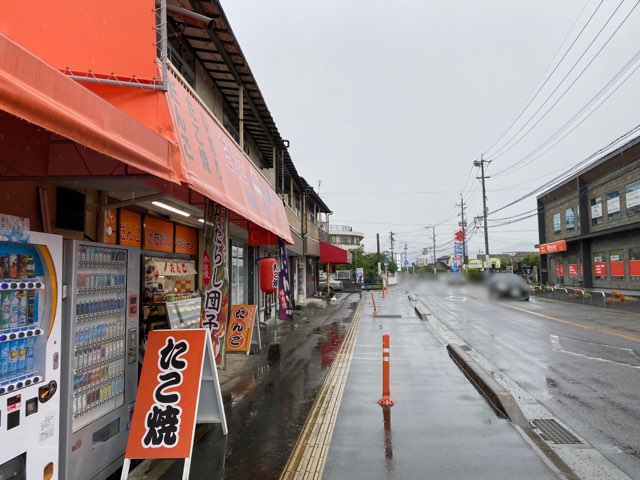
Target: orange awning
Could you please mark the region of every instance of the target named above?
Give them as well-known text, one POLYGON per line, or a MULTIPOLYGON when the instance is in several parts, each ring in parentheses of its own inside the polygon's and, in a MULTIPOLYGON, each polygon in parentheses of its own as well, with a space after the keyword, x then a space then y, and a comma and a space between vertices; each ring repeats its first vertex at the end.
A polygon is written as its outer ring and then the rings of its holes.
POLYGON ((258 226, 292 244, 293 242, 287 217, 282 200, 252 162, 246 157, 237 144, 206 108, 201 105, 188 88, 184 86, 171 70, 168 76, 168 91, 143 90, 109 85, 90 84, 86 86, 156 132, 179 145, 181 154, 181 167, 187 183, 196 191, 228 208, 253 224, 258 226))
POLYGON ((0 33, 0 109, 57 134, 161 178, 175 182, 179 182, 184 179, 180 165, 180 155, 176 145, 61 73, 0 33))

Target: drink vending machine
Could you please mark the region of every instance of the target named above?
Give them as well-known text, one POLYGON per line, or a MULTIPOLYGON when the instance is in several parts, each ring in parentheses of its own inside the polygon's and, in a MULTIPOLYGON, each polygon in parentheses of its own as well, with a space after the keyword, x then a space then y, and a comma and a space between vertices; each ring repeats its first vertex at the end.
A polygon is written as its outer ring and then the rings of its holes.
POLYGON ((137 389, 138 363, 138 296, 140 281, 140 249, 78 241, 65 241, 64 250, 65 269, 64 280, 68 293, 63 302, 63 349, 67 354, 63 361, 61 412, 61 470, 66 480, 97 480, 106 478, 122 466, 137 389))
POLYGON ((59 475, 59 429, 61 338, 61 302, 62 236, 30 232, 30 243, 0 242, 0 479, 21 480, 66 478, 59 475))

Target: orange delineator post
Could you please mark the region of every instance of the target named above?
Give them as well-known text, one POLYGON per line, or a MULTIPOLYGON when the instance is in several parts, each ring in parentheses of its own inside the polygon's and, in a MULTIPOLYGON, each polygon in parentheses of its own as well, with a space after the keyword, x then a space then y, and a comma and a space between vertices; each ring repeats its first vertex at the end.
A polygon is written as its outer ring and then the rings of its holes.
POLYGON ((383 389, 382 398, 377 402, 382 406, 393 406, 395 402, 391 399, 390 394, 390 388, 389 381, 390 373, 389 375, 390 363, 390 334, 384 334, 382 338, 383 344, 383 389))
POLYGON ((371 296, 373 304, 373 312, 374 316, 377 315, 377 311, 375 301, 373 294, 372 292, 371 295, 371 296))

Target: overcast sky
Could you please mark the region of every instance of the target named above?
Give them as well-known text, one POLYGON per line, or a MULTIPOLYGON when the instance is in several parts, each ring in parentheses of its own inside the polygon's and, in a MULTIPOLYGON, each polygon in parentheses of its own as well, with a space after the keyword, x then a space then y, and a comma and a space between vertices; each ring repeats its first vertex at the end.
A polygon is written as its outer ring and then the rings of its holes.
MULTIPOLYGON (((538 148, 593 97, 638 50, 640 43, 640 7, 636 8, 583 75, 579 74, 638 2, 623 0, 621 6, 551 99, 541 107, 612 15, 621 0, 458 1, 452 0, 428 1, 328 0, 318 3, 295 0, 222 0, 222 4, 282 136, 291 142, 290 152, 300 175, 315 187, 332 210, 331 223, 350 225, 364 233, 366 250, 375 250, 375 233, 380 233, 382 250, 389 249, 389 231, 395 231, 403 249, 407 242, 410 262, 431 244, 431 233, 423 226, 436 224, 438 255, 450 254, 461 192, 466 203, 469 222, 482 212, 481 196, 472 163, 483 152, 493 159, 487 182, 489 211, 494 210, 523 195, 583 159, 640 123, 640 71, 636 71, 597 111, 543 156, 510 172, 499 174, 538 148), (574 41, 585 24, 584 31, 534 101, 496 147, 491 148, 574 41), (576 79, 575 83, 538 125, 518 141, 576 79), (522 128, 522 132, 506 146, 516 145, 498 158, 500 148, 522 128)), ((489 229, 491 253, 532 249, 538 238, 536 218, 489 229)), ((534 197, 493 215, 502 219, 535 209, 534 197)), ((469 254, 474 254, 485 247, 481 230, 470 238, 469 254)))

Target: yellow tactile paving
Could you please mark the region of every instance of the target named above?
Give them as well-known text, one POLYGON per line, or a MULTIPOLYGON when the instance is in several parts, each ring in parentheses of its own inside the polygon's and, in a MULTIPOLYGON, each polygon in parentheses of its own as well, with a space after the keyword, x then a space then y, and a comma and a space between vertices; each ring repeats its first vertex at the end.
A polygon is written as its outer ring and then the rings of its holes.
POLYGON ((361 320, 366 298, 363 298, 359 303, 350 327, 327 375, 315 399, 303 428, 294 447, 280 479, 285 480, 317 480, 321 479, 343 393, 347 378, 357 331, 361 320))

